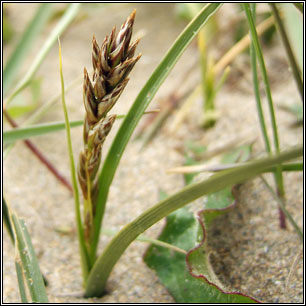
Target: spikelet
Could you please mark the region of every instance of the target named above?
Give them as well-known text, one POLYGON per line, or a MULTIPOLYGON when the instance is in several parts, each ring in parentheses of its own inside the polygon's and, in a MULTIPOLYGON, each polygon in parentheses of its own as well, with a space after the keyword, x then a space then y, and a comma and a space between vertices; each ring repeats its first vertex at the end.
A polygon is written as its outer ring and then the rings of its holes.
POLYGON ((108 113, 117 101, 129 80, 128 75, 136 63, 139 59, 141 55, 134 57, 135 52, 139 39, 131 43, 132 32, 135 16, 135 9, 121 27, 117 35, 115 26, 110 35, 105 38, 100 48, 94 36, 92 42, 92 55, 93 75, 91 80, 85 67, 84 70, 83 97, 84 106, 86 111, 84 123, 83 135, 84 143, 84 151, 80 153, 78 171, 78 177, 84 199, 87 203, 91 203, 92 207, 90 208, 84 206, 85 237, 88 242, 93 224, 92 219, 94 215, 96 205, 94 199, 97 193, 96 175, 100 166, 102 145, 111 129, 116 117, 115 115, 107 116, 108 113))
POLYGON ((138 39, 134 43, 130 44, 135 15, 134 10, 122 26, 117 36, 115 26, 110 35, 105 38, 100 48, 94 36, 92 42, 93 47, 92 52, 93 77, 91 83, 86 67, 84 70, 84 80, 83 99, 86 112, 86 118, 89 126, 97 123, 107 114, 117 101, 128 82, 128 75, 141 55, 134 58, 134 54, 139 41, 138 39))

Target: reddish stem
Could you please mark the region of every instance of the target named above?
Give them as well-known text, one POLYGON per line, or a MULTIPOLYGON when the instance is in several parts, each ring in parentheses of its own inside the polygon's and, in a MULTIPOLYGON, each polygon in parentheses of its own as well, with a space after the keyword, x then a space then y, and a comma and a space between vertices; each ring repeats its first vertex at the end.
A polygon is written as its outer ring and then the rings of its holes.
MULTIPOLYGON (((39 150, 30 140, 23 140, 26 145, 39 160, 43 163, 58 180, 71 192, 73 192, 73 190, 72 186, 68 180, 61 174, 59 172, 52 164, 39 150)), ((19 126, 18 125, 10 116, 4 108, 3 113, 5 117, 11 126, 15 128, 19 126)))
POLYGON ((286 217, 282 209, 281 208, 280 206, 279 209, 279 219, 280 227, 281 229, 285 229, 287 228, 286 223, 286 217))

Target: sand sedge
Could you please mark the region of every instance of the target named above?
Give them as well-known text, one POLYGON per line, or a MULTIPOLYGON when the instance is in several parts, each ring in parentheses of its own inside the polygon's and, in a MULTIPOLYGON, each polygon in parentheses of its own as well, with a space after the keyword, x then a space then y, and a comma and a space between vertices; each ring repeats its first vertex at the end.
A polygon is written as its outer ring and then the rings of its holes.
MULTIPOLYGON (((105 293, 105 287, 109 276, 114 266, 126 249, 137 237, 154 224, 171 213, 203 195, 220 190, 225 187, 242 181, 260 173, 270 167, 301 155, 301 148, 296 149, 286 152, 217 174, 206 180, 190 185, 147 210, 130 223, 123 227, 104 249, 103 253, 97 259, 96 251, 109 188, 124 150, 138 122, 161 85, 168 75, 183 52, 205 23, 219 8, 221 4, 209 4, 196 16, 179 36, 140 92, 120 127, 104 161, 102 169, 98 171, 101 159, 101 153, 103 142, 110 131, 115 119, 114 115, 110 116, 108 113, 118 99, 128 81, 128 75, 140 56, 133 58, 138 40, 131 44, 130 43, 135 15, 135 11, 130 15, 116 36, 114 28, 110 35, 105 38, 100 48, 93 37, 93 45, 92 60, 94 72, 91 81, 85 68, 84 73, 83 99, 86 112, 83 135, 84 141, 84 150, 80 153, 78 172, 78 176, 84 200, 83 225, 80 221, 79 206, 76 205, 76 211, 82 264, 86 297, 101 296, 105 293)), ((78 193, 77 188, 74 183, 76 196, 78 193)), ((242 298, 236 294, 234 298, 242 298)), ((67 115, 66 122, 69 127, 67 115)))
POLYGON ((115 26, 110 35, 105 38, 100 48, 94 36, 92 42, 92 54, 93 76, 91 81, 85 67, 84 70, 84 75, 83 98, 86 114, 84 122, 83 136, 84 142, 84 149, 80 154, 78 170, 78 177, 84 200, 84 236, 88 249, 93 236, 93 219, 95 215, 96 207, 97 184, 96 179, 97 173, 100 165, 102 146, 105 139, 111 129, 116 117, 115 115, 108 115, 108 113, 115 104, 129 81, 128 75, 141 55, 133 58, 139 39, 130 44, 135 16, 134 10, 122 26, 117 36, 115 26))
MULTIPOLYGON (((121 157, 128 142, 137 124, 160 87, 169 74, 184 51, 210 17, 221 7, 221 3, 212 3, 205 6, 194 18, 177 38, 171 47, 139 93, 134 103, 122 123, 99 171, 102 155, 103 144, 114 123, 116 116, 108 114, 119 98, 128 81, 128 75, 141 56, 134 56, 139 40, 131 43, 132 32, 135 16, 135 11, 129 16, 120 29, 117 35, 114 27, 110 35, 106 37, 100 47, 94 36, 92 43, 92 56, 93 74, 91 78, 85 68, 84 73, 83 100, 86 113, 83 131, 84 148, 80 154, 77 172, 75 169, 71 142, 70 125, 65 101, 61 54, 61 48, 59 48, 60 68, 62 91, 62 99, 65 118, 73 188, 75 200, 76 218, 85 290, 84 297, 102 296, 105 292, 105 287, 109 276, 113 268, 128 246, 147 229, 166 216, 193 201, 205 195, 212 193, 260 174, 272 167, 276 167, 285 162, 302 156, 303 148, 299 147, 255 161, 247 163, 241 166, 219 172, 208 179, 189 185, 146 210, 131 222, 121 229, 104 249, 103 253, 97 258, 96 253, 108 192, 121 157), (83 213, 81 218, 77 176, 84 200, 83 213)), ((245 297, 221 291, 207 283, 201 282, 208 292, 216 297, 215 302, 236 302, 239 298, 246 302, 245 297)), ((40 301, 47 301, 43 288, 39 288, 39 294, 43 293, 40 301)), ((42 287, 42 277, 38 276, 38 284, 42 287)), ((23 280, 20 276, 20 287, 24 288, 23 280)))

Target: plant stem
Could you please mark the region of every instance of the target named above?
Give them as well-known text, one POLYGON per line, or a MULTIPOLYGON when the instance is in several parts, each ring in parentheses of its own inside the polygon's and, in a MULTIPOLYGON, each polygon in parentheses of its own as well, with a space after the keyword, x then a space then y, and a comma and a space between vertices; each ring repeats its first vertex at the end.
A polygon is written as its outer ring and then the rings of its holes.
POLYGON ((71 175, 72 182, 73 186, 75 205, 75 209, 76 221, 78 236, 80 253, 84 284, 85 286, 88 275, 90 265, 89 263, 89 259, 84 239, 84 235, 83 226, 81 218, 80 208, 80 204, 78 188, 76 175, 74 159, 73 155, 70 128, 68 113, 65 100, 64 80, 63 75, 62 68, 62 64, 61 47, 59 38, 58 37, 59 49, 59 57, 60 73, 62 96, 62 103, 65 120, 67 136, 67 142, 69 154, 71 175))
MULTIPOLYGON (((265 90, 267 97, 271 122, 272 126, 273 135, 275 152, 278 153, 280 152, 279 140, 278 136, 277 127, 274 109, 271 91, 270 88, 269 81, 266 69, 263 55, 259 41, 249 4, 245 3, 243 5, 247 18, 253 46, 258 60, 265 87, 265 90)), ((278 166, 275 175, 275 179, 277 187, 277 192, 283 199, 285 194, 284 190, 283 179, 281 168, 281 166, 278 166)), ((285 218, 283 212, 279 208, 280 226, 282 229, 286 228, 285 218)), ((254 10, 253 10, 255 15, 255 3, 253 6, 254 10)))
POLYGON ((269 3, 271 7, 276 23, 282 41, 286 51, 289 62, 293 75, 295 81, 301 98, 302 104, 304 100, 304 95, 303 82, 301 78, 301 74, 294 55, 286 32, 285 28, 281 19, 275 3, 269 3))
POLYGON ((265 120, 263 112, 261 99, 260 95, 259 82, 257 71, 257 63, 256 56, 253 43, 251 43, 250 48, 251 65, 252 67, 253 80, 254 90, 256 102, 258 116, 260 124, 261 130, 264 140, 266 150, 270 155, 271 153, 271 147, 266 127, 265 120))
MULTIPOLYGON (((53 165, 39 150, 31 141, 27 139, 28 140, 23 140, 26 145, 32 152, 49 170, 71 193, 73 191, 70 183, 53 165)), ((16 122, 12 119, 5 109, 3 111, 4 116, 12 127, 17 128, 18 126, 16 122)))

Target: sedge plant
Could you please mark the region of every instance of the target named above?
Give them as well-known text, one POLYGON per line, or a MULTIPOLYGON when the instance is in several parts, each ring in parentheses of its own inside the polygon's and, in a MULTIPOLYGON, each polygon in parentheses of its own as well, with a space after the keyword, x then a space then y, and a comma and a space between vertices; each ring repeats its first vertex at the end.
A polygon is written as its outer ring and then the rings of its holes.
MULTIPOLYGON (((205 180, 190 185, 161 201, 141 214, 131 222, 123 227, 103 250, 102 254, 97 257, 97 250, 108 192, 121 157, 128 142, 135 128, 157 91, 189 44, 196 36, 207 21, 221 7, 221 3, 211 3, 204 7, 181 33, 142 89, 120 127, 100 169, 103 144, 113 125, 116 117, 108 113, 119 98, 128 81, 128 74, 141 56, 133 57, 139 40, 131 43, 132 29, 135 17, 135 11, 130 15, 119 31, 117 35, 115 29, 103 40, 101 47, 93 37, 92 65, 94 70, 91 79, 86 69, 84 71, 83 99, 86 113, 84 121, 69 122, 65 101, 65 92, 60 51, 60 65, 62 92, 62 98, 71 167, 71 173, 75 199, 76 222, 78 235, 85 292, 85 297, 102 296, 105 292, 105 288, 109 276, 113 268, 127 247, 147 229, 166 216, 198 198, 258 175, 274 167, 280 168, 279 165, 302 156, 304 150, 300 147, 277 153, 256 161, 249 162, 243 165, 222 171, 205 180), (83 124, 83 137, 84 147, 80 154, 77 170, 74 164, 70 132, 70 127, 83 124), (82 214, 77 180, 78 179, 84 202, 82 214)), ((37 128, 34 132, 32 128, 27 129, 28 135, 38 135, 43 130, 49 132, 64 128, 62 123, 37 128)), ((5 137, 11 137, 11 141, 24 137, 25 131, 20 130, 18 135, 5 137)), ((42 302, 46 301, 44 296, 42 302)))
MULTIPOLYGON (((102 145, 106 137, 111 129, 116 117, 115 115, 108 115, 108 113, 116 103, 129 80, 128 75, 136 63, 139 59, 141 55, 134 57, 134 53, 140 40, 131 43, 132 32, 135 16, 134 10, 122 26, 117 35, 115 33, 116 29, 114 27, 109 37, 107 35, 100 48, 94 36, 93 39, 92 62, 94 70, 92 80, 92 82, 85 67, 84 72, 84 78, 83 97, 86 113, 83 130, 84 149, 80 154, 78 170, 78 177, 84 200, 84 238, 89 255, 92 244, 94 237, 94 218, 96 217, 98 185, 97 182, 97 173, 100 165, 102 145)), ((95 258, 91 258, 88 266, 92 266, 95 258)))

